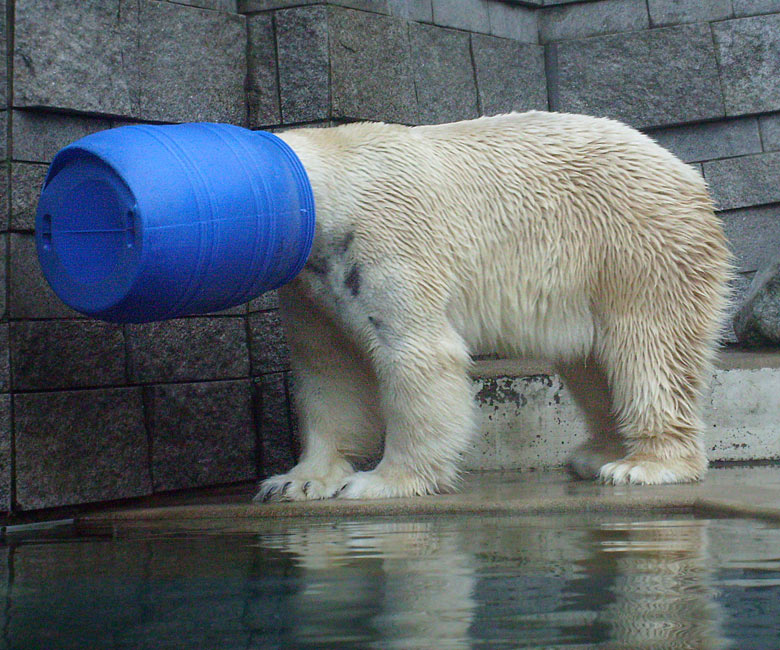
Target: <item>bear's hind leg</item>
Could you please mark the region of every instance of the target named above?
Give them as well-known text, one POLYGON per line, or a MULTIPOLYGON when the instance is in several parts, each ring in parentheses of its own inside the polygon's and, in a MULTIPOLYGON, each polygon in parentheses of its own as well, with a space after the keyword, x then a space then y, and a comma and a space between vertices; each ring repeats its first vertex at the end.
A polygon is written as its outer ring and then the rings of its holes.
POLYGON ((604 366, 610 386, 615 416, 628 453, 625 457, 605 464, 600 468, 598 478, 603 482, 613 484, 661 484, 697 481, 705 474, 708 462, 703 447, 699 399, 711 353, 706 340, 686 337, 686 333, 673 325, 666 327, 648 318, 631 318, 621 322, 612 322, 601 331, 598 355, 604 366))
POLYGON ((592 356, 584 360, 556 363, 556 370, 584 416, 589 437, 587 441, 578 446, 569 456, 568 468, 581 479, 594 479, 598 477, 602 466, 625 456, 626 449, 612 410, 612 404, 608 382, 605 374, 592 356))

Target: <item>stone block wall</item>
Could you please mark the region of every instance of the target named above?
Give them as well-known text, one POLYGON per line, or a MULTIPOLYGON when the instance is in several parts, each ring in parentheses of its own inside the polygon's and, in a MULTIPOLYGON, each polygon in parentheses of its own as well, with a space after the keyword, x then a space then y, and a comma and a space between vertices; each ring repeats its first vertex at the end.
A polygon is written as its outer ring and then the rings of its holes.
POLYGON ((157 492, 256 479, 291 466, 296 450, 287 356, 273 293, 226 312, 145 325, 110 325, 86 319, 65 307, 47 287, 38 269, 33 234, 36 200, 49 162, 60 147, 89 133, 133 122, 223 121, 253 128, 274 129, 368 119, 417 124, 449 121, 514 110, 549 109, 615 117, 643 130, 703 172, 717 201, 736 254, 739 271, 737 292, 743 291, 762 260, 780 244, 780 2, 775 0, 99 0, 0 0, 0 39, 7 58, 0 75, 0 511, 36 509, 146 495, 157 492))

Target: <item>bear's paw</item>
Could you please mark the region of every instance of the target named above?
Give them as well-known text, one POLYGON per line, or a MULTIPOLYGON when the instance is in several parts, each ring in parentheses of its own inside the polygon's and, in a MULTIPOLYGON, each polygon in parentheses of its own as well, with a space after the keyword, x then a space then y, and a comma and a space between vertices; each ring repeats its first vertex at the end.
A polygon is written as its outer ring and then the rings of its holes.
POLYGON ((254 502, 320 500, 334 497, 343 485, 345 478, 354 473, 349 463, 345 462, 331 465, 326 472, 307 471, 305 465, 299 465, 294 468, 289 473, 272 476, 261 483, 259 492, 254 498, 254 502))
POLYGON ((408 497, 435 493, 435 488, 429 486, 417 476, 392 473, 392 477, 376 469, 371 471, 357 472, 346 479, 336 496, 343 499, 374 499, 408 497))
POLYGON ((633 459, 629 456, 621 460, 604 464, 599 470, 598 479, 602 483, 614 485, 625 485, 630 484, 653 485, 669 484, 690 482, 699 480, 706 470, 706 459, 697 458, 647 459, 633 459))

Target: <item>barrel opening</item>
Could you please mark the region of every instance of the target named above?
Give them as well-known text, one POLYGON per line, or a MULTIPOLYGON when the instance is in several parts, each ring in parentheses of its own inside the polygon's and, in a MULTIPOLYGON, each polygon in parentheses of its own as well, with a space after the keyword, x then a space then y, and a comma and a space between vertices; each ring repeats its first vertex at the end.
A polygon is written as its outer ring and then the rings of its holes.
POLYGON ((111 274, 121 259, 121 248, 126 245, 127 227, 124 207, 114 188, 109 184, 97 179, 88 179, 62 198, 51 218, 51 243, 67 273, 74 281, 86 284, 99 282, 111 274))

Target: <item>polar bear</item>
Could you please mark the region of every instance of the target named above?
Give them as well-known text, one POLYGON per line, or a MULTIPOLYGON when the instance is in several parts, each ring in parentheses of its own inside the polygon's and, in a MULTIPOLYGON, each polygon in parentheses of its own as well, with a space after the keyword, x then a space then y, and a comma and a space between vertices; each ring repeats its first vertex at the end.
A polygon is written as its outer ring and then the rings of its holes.
POLYGON ((257 500, 403 497, 453 490, 457 484, 459 460, 476 431, 468 370, 472 355, 489 353, 546 357, 564 367, 579 358, 608 384, 617 433, 606 431, 577 452, 572 462, 577 471, 612 484, 658 484, 698 480, 706 470, 699 399, 710 370, 727 300, 731 256, 701 175, 644 135, 616 121, 573 114, 526 112, 432 126, 407 127, 376 122, 287 131, 280 136, 297 153, 310 178, 318 216, 312 252, 301 275, 280 291, 280 309, 289 344, 302 443, 301 461, 289 472, 263 481, 257 500), (371 471, 355 471, 353 463, 382 456, 371 471))

